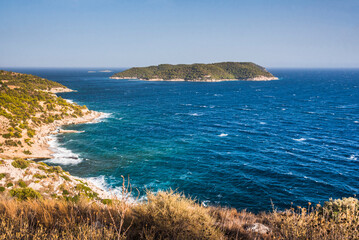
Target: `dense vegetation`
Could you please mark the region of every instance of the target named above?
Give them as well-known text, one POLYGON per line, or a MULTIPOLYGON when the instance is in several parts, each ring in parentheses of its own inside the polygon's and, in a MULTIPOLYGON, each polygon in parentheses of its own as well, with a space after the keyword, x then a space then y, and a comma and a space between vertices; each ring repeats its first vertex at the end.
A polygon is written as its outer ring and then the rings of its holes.
POLYGON ((223 79, 249 79, 261 76, 268 77, 273 77, 273 75, 260 66, 249 62, 221 62, 223 63, 203 64, 195 64, 187 65, 183 64, 177 65, 164 64, 156 66, 142 67, 136 67, 114 74, 113 77, 147 79, 145 80, 154 79, 159 79, 168 80, 173 79, 196 80, 207 80, 214 79, 218 80, 223 79))
MULTIPOLYGON (((5 71, 1 70, 0 73, 0 118, 1 122, 0 131, 0 153, 4 151, 2 145, 10 147, 22 146, 24 144, 31 145, 31 139, 35 134, 34 128, 44 123, 51 123, 56 120, 62 119, 66 116, 71 115, 75 117, 82 116, 82 110, 85 108, 74 104, 70 104, 62 98, 48 92, 47 91, 53 88, 67 88, 60 84, 46 79, 44 79, 36 76, 5 71), (24 142, 18 139, 25 137, 24 142)), ((25 154, 31 155, 31 152, 24 150, 25 154)))
POLYGON ((66 88, 65 86, 59 83, 55 82, 29 74, 25 74, 8 71, 0 70, 0 81, 1 81, 6 84, 5 85, 21 87, 29 89, 49 90, 52 88, 66 88))

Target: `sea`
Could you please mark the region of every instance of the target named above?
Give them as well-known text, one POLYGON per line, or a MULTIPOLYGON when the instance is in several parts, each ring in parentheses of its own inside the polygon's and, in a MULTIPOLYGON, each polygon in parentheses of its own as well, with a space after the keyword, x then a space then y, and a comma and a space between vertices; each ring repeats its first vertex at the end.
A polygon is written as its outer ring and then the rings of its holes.
POLYGON ((64 98, 105 114, 92 123, 63 127, 84 132, 62 134, 50 137, 49 142, 55 157, 44 162, 59 166, 73 175, 88 179, 97 185, 116 194, 121 194, 123 178, 130 181, 133 199, 146 199, 146 191, 174 190, 194 199, 205 206, 218 205, 257 212, 288 208, 292 206, 307 206, 308 202, 321 204, 331 198, 352 197, 359 193, 359 69, 268 69, 280 79, 274 81, 196 82, 151 82, 132 79, 128 80, 118 80, 108 78, 115 72, 123 70, 110 68, 111 72, 105 72, 98 68, 79 69, 19 68, 10 70, 37 75, 63 84, 78 92, 57 94, 64 98))

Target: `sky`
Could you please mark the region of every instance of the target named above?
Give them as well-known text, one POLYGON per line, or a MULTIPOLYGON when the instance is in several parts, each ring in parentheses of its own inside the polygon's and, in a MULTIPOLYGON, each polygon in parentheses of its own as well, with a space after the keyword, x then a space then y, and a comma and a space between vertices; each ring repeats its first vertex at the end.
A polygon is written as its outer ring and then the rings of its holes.
POLYGON ((359 68, 359 0, 193 0, 10 0, 0 0, 0 67, 126 67, 156 65, 163 63, 175 64, 184 63, 207 63, 227 61, 239 61, 254 62, 267 68, 359 68))

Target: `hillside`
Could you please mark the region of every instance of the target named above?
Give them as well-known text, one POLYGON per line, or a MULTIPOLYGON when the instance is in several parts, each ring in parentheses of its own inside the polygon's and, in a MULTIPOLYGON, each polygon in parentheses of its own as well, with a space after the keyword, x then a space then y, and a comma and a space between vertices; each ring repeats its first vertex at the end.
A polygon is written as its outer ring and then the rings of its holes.
POLYGON ((130 79, 134 78, 143 80, 160 81, 193 81, 214 82, 219 81, 242 80, 273 80, 278 79, 264 68, 251 62, 221 62, 223 63, 201 64, 193 64, 189 65, 181 64, 177 65, 163 64, 157 66, 139 67, 131 68, 122 72, 116 73, 110 78, 119 79, 130 79))
POLYGON ((28 74, 15 73, 1 70, 0 73, 0 157, 49 157, 50 153, 43 138, 60 126, 66 124, 83 122, 95 117, 95 112, 89 111, 85 106, 69 103, 60 97, 58 97, 53 93, 60 92, 69 92, 71 90, 60 84, 49 80, 28 74))

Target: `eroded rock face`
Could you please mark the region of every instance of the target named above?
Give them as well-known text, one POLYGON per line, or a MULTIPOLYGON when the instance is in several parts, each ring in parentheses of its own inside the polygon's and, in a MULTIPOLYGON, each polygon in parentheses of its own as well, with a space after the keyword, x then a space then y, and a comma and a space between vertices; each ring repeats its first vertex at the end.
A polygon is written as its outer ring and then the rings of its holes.
POLYGON ((254 232, 262 234, 266 234, 271 232, 270 228, 260 223, 255 223, 250 225, 245 229, 248 231, 254 232))

